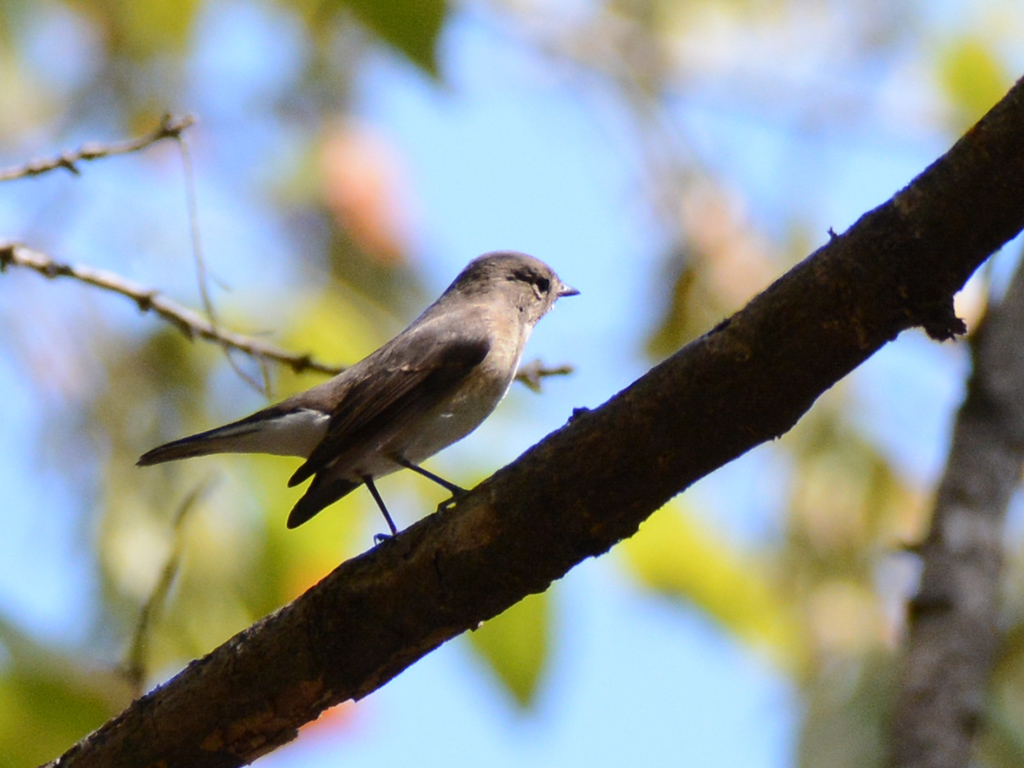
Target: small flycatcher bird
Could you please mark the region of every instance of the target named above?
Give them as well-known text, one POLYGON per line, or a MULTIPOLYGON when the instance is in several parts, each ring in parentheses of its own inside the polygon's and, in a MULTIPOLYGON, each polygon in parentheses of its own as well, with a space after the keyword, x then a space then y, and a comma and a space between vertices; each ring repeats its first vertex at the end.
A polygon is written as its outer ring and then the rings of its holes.
POLYGON ((440 484, 455 495, 463 489, 418 466, 421 462, 470 433, 489 415, 506 394, 518 370, 526 340, 535 324, 560 297, 579 294, 541 261, 518 252, 494 252, 474 259, 432 305, 391 341, 330 380, 233 423, 159 446, 144 454, 136 463, 140 466, 217 453, 260 453, 297 456, 306 460, 287 482, 290 488, 312 477, 313 481, 288 516, 287 528, 295 528, 365 483, 394 535, 398 531, 373 480, 406 467, 440 484))

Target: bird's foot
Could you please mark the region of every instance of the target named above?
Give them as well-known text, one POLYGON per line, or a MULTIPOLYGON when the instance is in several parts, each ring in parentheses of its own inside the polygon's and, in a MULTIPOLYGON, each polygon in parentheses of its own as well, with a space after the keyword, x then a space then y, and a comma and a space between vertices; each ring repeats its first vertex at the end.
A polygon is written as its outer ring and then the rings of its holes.
POLYGON ((393 534, 378 533, 373 536, 374 545, 376 546, 381 544, 393 538, 393 534))

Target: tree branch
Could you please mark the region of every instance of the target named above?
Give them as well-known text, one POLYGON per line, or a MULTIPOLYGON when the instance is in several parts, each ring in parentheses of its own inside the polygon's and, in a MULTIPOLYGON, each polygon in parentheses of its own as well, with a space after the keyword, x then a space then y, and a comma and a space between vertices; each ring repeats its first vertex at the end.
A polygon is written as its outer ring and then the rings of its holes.
POLYGON ((515 378, 536 394, 541 391, 542 380, 546 377, 571 375, 575 370, 573 366, 565 364, 554 367, 547 367, 538 359, 520 366, 515 378))
POLYGON ((312 370, 333 375, 344 369, 320 362, 308 354, 297 354, 254 338, 219 328, 198 314, 162 296, 157 290, 144 287, 112 272, 57 262, 47 255, 18 244, 0 242, 0 273, 12 265, 31 269, 48 278, 67 277, 130 298, 142 312, 153 312, 176 327, 189 339, 196 337, 215 342, 258 358, 263 358, 286 364, 297 373, 312 370))
POLYGON ((910 633, 897 704, 891 726, 890 765, 894 768, 961 768, 969 764, 998 644, 1000 578, 1003 559, 1003 529, 1010 498, 1017 487, 1024 462, 1024 321, 1024 264, 1020 265, 1004 299, 985 319, 972 347, 974 370, 957 419, 945 472, 938 490, 930 533, 919 550, 924 566, 919 592, 910 605, 910 633))
POLYGON ((81 174, 76 163, 86 161, 139 151, 155 143, 169 138, 178 139, 184 130, 194 124, 195 119, 193 115, 175 116, 166 114, 162 116, 160 124, 149 133, 135 139, 111 143, 90 142, 81 146, 77 151, 63 153, 53 159, 33 161, 24 165, 7 169, 0 169, 0 182, 38 175, 58 169, 63 168, 76 175, 81 174))
POLYGON ((569 423, 458 501, 456 507, 424 519, 389 541, 345 563, 300 598, 241 633, 134 704, 52 764, 61 766, 154 765, 224 768, 247 763, 295 737, 298 728, 335 703, 368 695, 438 645, 504 610, 528 594, 542 591, 583 559, 600 554, 635 531, 648 515, 696 480, 753 447, 787 432, 819 395, 905 329, 921 324, 935 338, 949 338, 964 329, 952 311, 952 297, 981 262, 1024 227, 1024 80, 971 131, 905 189, 779 279, 741 311, 658 366, 596 411, 579 410, 569 423))

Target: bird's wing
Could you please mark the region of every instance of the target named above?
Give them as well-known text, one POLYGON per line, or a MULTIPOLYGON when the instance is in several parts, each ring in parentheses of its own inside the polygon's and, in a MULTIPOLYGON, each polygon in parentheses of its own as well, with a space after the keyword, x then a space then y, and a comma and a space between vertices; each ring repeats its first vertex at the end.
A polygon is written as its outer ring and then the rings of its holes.
POLYGON ((412 422, 439 406, 485 358, 492 345, 482 329, 479 334, 467 335, 464 324, 445 323, 447 330, 440 334, 434 329, 422 328, 399 344, 400 336, 363 362, 370 373, 350 382, 343 397, 333 406, 326 436, 289 480, 289 487, 299 484, 345 455, 360 457, 412 422))

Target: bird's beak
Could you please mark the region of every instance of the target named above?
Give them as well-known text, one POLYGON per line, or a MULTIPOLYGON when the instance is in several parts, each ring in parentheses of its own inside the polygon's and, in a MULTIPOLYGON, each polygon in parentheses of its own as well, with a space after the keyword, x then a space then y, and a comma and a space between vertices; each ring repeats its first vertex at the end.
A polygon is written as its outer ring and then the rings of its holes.
POLYGON ((560 282, 557 294, 557 297, 561 298, 562 297, 579 295, 580 291, 569 285, 560 282))

